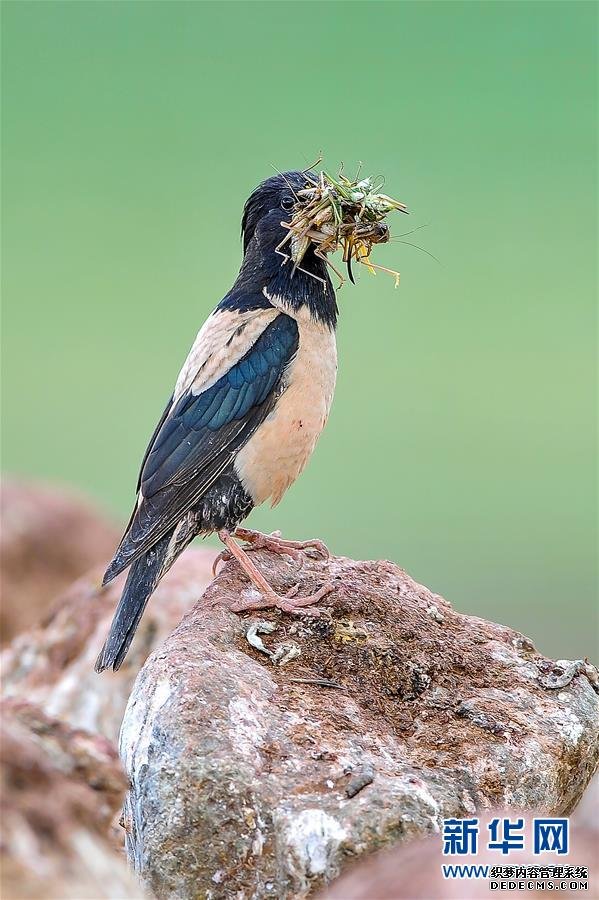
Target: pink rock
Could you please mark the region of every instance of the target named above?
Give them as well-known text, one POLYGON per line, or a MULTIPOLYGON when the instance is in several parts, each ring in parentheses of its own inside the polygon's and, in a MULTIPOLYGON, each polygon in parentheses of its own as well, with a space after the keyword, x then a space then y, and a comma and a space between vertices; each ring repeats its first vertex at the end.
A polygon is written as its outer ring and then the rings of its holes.
POLYGON ((129 871, 122 853, 116 848, 115 825, 127 782, 112 744, 104 738, 70 727, 46 716, 34 705, 6 700, 2 705, 2 739, 0 743, 2 842, 0 849, 2 896, 11 900, 38 898, 59 898, 65 900, 141 900, 145 895, 129 871))
POLYGON ((582 662, 555 662, 541 655, 528 639, 508 627, 461 614, 390 562, 356 562, 338 557, 327 561, 305 558, 303 565, 260 551, 253 557, 280 594, 299 584, 299 594, 309 594, 330 577, 336 588, 326 601, 328 613, 318 618, 296 618, 271 610, 236 616, 225 605, 252 590, 236 564, 230 563, 162 645, 149 656, 134 685, 123 722, 119 748, 131 786, 126 802, 127 849, 135 868, 158 897, 210 897, 300 898, 318 891, 358 857, 440 831, 443 818, 508 806, 564 815, 575 807, 599 761, 599 701, 596 670, 582 662))
POLYGON ((94 508, 90 502, 70 490, 3 476, 0 488, 0 515, 2 523, 0 534, 0 572, 2 584, 2 605, 0 611, 0 633, 5 644, 18 633, 42 621, 57 596, 78 577, 95 565, 109 560, 119 536, 118 528, 94 508))
POLYGON ((215 552, 206 548, 188 548, 160 584, 147 607, 127 658, 119 672, 94 673, 94 662, 106 636, 124 581, 124 574, 106 588, 100 588, 103 566, 82 577, 56 601, 44 625, 19 635, 2 654, 3 695, 26 699, 37 704, 50 715, 60 717, 73 726, 100 733, 116 741, 130 690, 139 669, 150 652, 158 647, 202 594, 212 577, 211 568, 215 552))

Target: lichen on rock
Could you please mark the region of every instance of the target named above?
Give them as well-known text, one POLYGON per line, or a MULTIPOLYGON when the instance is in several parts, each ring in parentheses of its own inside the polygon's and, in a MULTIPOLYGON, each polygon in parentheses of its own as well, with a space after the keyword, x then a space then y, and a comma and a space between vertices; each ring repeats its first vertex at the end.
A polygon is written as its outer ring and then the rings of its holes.
POLYGON ((460 614, 392 563, 305 559, 302 567, 261 551, 254 558, 281 594, 300 581, 302 594, 311 592, 328 576, 336 583, 323 616, 294 618, 271 610, 240 616, 227 611, 226 602, 246 588, 245 576, 230 562, 165 643, 148 658, 135 683, 123 722, 120 751, 132 786, 126 799, 127 849, 136 869, 158 898, 303 897, 334 879, 353 858, 440 830, 443 819, 493 807, 518 807, 565 815, 575 806, 599 761, 599 698, 586 672, 579 668, 558 691, 547 686, 547 676, 562 677, 564 665, 542 657, 528 639, 504 626, 460 614), (276 665, 276 647, 293 644, 300 652, 283 665, 276 665), (263 648, 248 640, 248 627, 259 622, 274 625, 259 632, 263 648))

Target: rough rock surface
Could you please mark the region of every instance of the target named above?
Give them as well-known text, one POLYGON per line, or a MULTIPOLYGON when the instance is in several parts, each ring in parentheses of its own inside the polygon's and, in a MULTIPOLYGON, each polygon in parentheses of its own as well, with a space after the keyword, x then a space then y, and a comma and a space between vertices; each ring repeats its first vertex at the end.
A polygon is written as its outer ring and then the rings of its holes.
MULTIPOLYGON (((522 816, 525 821, 525 850, 510 852, 508 859, 496 851, 486 849, 483 837, 476 856, 443 857, 441 836, 415 841, 408 845, 376 854, 352 867, 327 890, 318 896, 318 900, 432 900, 488 900, 490 895, 488 882, 474 879, 443 879, 442 863, 452 863, 497 866, 563 866, 587 868, 590 891, 585 896, 598 896, 599 862, 597 855, 599 844, 599 781, 596 776, 570 820, 569 837, 570 852, 566 858, 547 851, 534 857, 529 848, 533 847, 532 814, 522 816)), ((480 835, 488 834, 488 824, 495 816, 516 818, 513 810, 503 809, 481 817, 480 835)), ((501 890, 501 897, 523 897, 523 890, 501 890)), ((557 878, 558 883, 567 885, 582 879, 574 877, 557 878)), ((496 879, 498 881, 521 880, 512 878, 496 879)), ((545 879, 540 878, 541 885, 547 884, 545 879)), ((565 893, 564 887, 554 893, 565 893)))
POLYGON ((82 731, 75 731, 57 720, 49 719, 35 706, 6 700, 1 706, 2 734, 0 749, 1 806, 3 835, 0 850, 2 881, 2 896, 10 900, 52 898, 63 900, 126 900, 145 896, 128 869, 123 854, 116 849, 114 829, 127 783, 114 746, 105 739, 82 731))
POLYGON ((108 521, 86 500, 70 490, 4 477, 0 486, 0 516, 2 523, 0 534, 0 575, 2 583, 2 604, 0 612, 0 633, 3 642, 9 641, 18 633, 42 620, 58 594, 92 566, 109 559, 119 536, 117 527, 108 521))
POLYGON ((163 641, 202 593, 212 577, 211 568, 215 552, 206 548, 187 550, 158 587, 147 608, 127 658, 119 672, 94 673, 94 662, 106 636, 124 581, 124 575, 104 590, 100 587, 102 570, 98 569, 78 580, 56 603, 44 626, 19 635, 2 654, 3 695, 23 698, 38 704, 50 715, 62 718, 73 726, 100 733, 116 741, 130 690, 138 671, 148 654, 163 641))
POLYGON ((330 612, 318 618, 294 618, 274 611, 235 615, 222 605, 251 590, 235 563, 229 563, 203 597, 140 671, 127 707, 121 735, 121 756, 131 783, 125 807, 128 852, 136 868, 158 898, 288 898, 305 896, 336 877, 349 861, 364 854, 439 830, 441 818, 472 814, 476 809, 509 806, 566 814, 574 807, 598 764, 599 702, 594 668, 554 662, 539 654, 528 639, 506 627, 460 614, 392 563, 305 559, 304 566, 259 551, 253 557, 280 593, 301 581, 301 594, 315 589, 329 573, 337 588, 327 601, 330 612), (276 630, 256 634, 259 621, 276 630))

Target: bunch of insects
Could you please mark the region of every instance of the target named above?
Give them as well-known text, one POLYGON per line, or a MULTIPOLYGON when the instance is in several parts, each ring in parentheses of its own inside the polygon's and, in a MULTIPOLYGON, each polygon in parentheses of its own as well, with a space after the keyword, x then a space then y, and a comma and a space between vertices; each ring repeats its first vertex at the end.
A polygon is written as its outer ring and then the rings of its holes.
POLYGON ((403 203, 380 192, 382 184, 379 179, 367 178, 359 179, 359 172, 353 180, 341 173, 335 178, 323 170, 317 174, 307 170, 305 188, 294 192, 295 202, 290 221, 281 223, 288 231, 276 250, 302 272, 301 262, 310 245, 315 245, 315 254, 325 260, 344 284, 345 277, 331 262, 327 255, 341 249, 349 278, 354 283, 352 261, 366 265, 372 273, 380 270, 393 275, 397 287, 400 276, 399 272, 373 263, 369 257, 374 245, 389 242, 390 232, 385 220, 392 211, 408 212, 403 203))

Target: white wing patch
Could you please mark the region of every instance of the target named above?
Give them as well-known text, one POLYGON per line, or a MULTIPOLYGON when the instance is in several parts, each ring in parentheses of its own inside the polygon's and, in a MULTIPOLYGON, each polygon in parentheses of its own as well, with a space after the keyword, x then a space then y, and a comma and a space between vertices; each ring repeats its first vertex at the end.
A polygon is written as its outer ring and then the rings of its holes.
POLYGON ((191 387, 193 394, 198 395, 210 387, 249 351, 265 328, 280 314, 278 309, 261 309, 241 312, 229 310, 217 310, 210 315, 199 332, 177 379, 173 401, 177 401, 187 389, 191 387))

